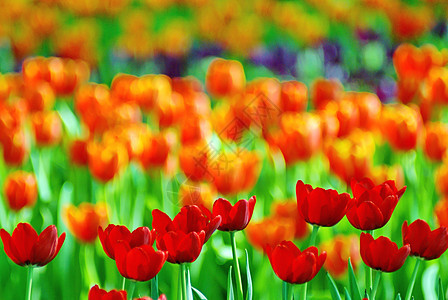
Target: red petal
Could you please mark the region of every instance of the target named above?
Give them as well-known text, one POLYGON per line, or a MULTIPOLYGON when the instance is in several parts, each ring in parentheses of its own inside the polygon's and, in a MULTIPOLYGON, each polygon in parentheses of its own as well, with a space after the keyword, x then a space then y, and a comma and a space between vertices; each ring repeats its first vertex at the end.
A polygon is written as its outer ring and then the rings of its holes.
POLYGON ((170 227, 172 227, 172 221, 170 217, 168 215, 161 211, 157 209, 156 209, 152 211, 152 216, 153 218, 152 223, 152 227, 155 229, 158 234, 163 234, 170 230, 170 227))
POLYGON ((90 290, 88 294, 88 300, 101 300, 103 296, 107 293, 105 290, 100 289, 98 285, 94 285, 90 290))
POLYGON ((33 250, 31 253, 31 264, 35 265, 43 266, 50 262, 57 249, 58 244, 57 239, 58 238, 57 234, 57 230, 55 226, 51 225, 46 228, 39 236, 38 240, 34 245, 33 250))
POLYGON ((291 267, 294 260, 296 256, 300 255, 300 250, 290 241, 282 241, 279 245, 275 246, 268 256, 275 274, 282 280, 291 282, 293 280, 293 276, 291 267))
POLYGON ((127 272, 126 263, 127 265, 127 254, 130 250, 130 249, 129 245, 125 242, 120 242, 116 245, 115 250, 115 259, 117 267, 120 273, 123 277, 129 278, 127 272))
POLYGON ((231 210, 230 215, 229 213, 229 218, 231 221, 231 230, 242 230, 248 225, 249 221, 249 202, 246 200, 239 200, 231 210))
POLYGON ((362 202, 355 211, 358 216, 360 228, 357 229, 366 230, 373 230, 384 226, 383 221, 383 216, 379 208, 371 202, 362 202))
POLYGON ((409 244, 411 248, 411 254, 414 255, 420 256, 424 253, 427 248, 430 241, 429 237, 430 237, 431 230, 429 226, 425 221, 419 219, 411 223, 408 228, 406 220, 402 227, 403 239, 403 245, 409 244))
POLYGON ((293 279, 292 283, 301 284, 309 281, 313 278, 316 273, 316 256, 312 253, 308 252, 306 253, 304 252, 293 261, 292 267, 293 279))
POLYGON ((147 227, 139 227, 132 232, 130 241, 129 243, 131 248, 132 248, 144 245, 152 245, 154 238, 153 238, 151 230, 147 227))
POLYGON ((3 229, 0 230, 0 235, 3 243, 5 252, 10 259, 15 263, 22 266, 26 263, 25 262, 20 260, 17 255, 19 255, 15 246, 12 242, 12 239, 8 232, 7 232, 3 229))
POLYGON ((405 245, 394 253, 389 253, 390 257, 391 264, 389 266, 387 270, 383 270, 383 271, 388 272, 394 272, 401 268, 403 265, 410 252, 410 247, 409 245, 405 245))
POLYGON ((213 207, 213 214, 212 212, 213 217, 220 215, 222 219, 221 226, 220 224, 219 230, 228 230, 228 226, 230 221, 228 216, 232 208, 232 207, 231 203, 227 200, 223 198, 219 198, 214 202, 213 207))
POLYGON ((18 257, 17 257, 19 261, 26 263, 30 263, 31 257, 31 253, 34 245, 38 239, 38 235, 34 229, 27 223, 19 223, 13 232, 12 237, 12 241, 15 246, 17 250, 18 257))

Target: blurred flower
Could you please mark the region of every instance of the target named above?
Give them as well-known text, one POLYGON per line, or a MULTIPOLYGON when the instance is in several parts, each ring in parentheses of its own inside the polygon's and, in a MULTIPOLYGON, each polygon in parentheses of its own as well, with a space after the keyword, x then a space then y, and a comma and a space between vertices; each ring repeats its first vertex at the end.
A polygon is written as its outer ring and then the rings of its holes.
POLYGON ((211 150, 209 146, 201 142, 193 145, 185 145, 181 147, 178 155, 180 168, 188 179, 194 181, 199 181, 204 180, 208 176, 209 172, 207 169, 209 156, 213 155, 213 153, 210 154, 211 150))
POLYGON ((436 189, 439 193, 440 195, 444 196, 448 196, 448 163, 446 162, 445 162, 437 168, 435 172, 435 181, 436 189))
POLYGON ((265 218, 259 221, 252 221, 246 229, 247 237, 250 244, 255 248, 261 251, 266 245, 275 246, 284 240, 292 240, 295 236, 295 232, 296 224, 294 220, 287 218, 274 216, 265 218))
POLYGON ((356 107, 358 111, 359 119, 359 128, 366 130, 373 130, 377 128, 378 124, 378 120, 380 116, 381 110, 381 102, 377 95, 372 93, 362 92, 350 92, 345 95, 350 99, 356 107))
POLYGON ((198 115, 186 115, 183 120, 181 124, 181 129, 180 138, 183 145, 192 144, 205 140, 207 140, 212 134, 212 126, 209 119, 198 115))
POLYGON ((127 241, 118 241, 116 246, 114 247, 116 263, 118 269, 121 275, 126 278, 138 281, 148 281, 157 275, 160 271, 167 258, 168 254, 166 251, 155 251, 151 245, 144 245, 132 247, 127 241))
POLYGON ((168 215, 157 209, 152 211, 153 220, 152 225, 157 234, 156 243, 158 249, 164 251, 168 251, 168 256, 167 261, 178 264, 188 262, 194 262, 200 254, 203 245, 210 237, 215 230, 219 227, 221 220, 220 216, 213 217, 210 211, 204 207, 199 207, 195 205, 183 206, 180 211, 172 221, 168 215))
POLYGON ((312 280, 320 270, 326 259, 327 255, 323 250, 319 256, 317 247, 309 247, 302 252, 290 241, 284 241, 274 247, 266 246, 265 251, 268 256, 273 269, 275 273, 281 280, 294 284, 302 284, 312 280))
POLYGON ((442 199, 438 201, 434 208, 434 213, 436 217, 438 225, 442 227, 448 227, 448 198, 442 198, 442 199))
POLYGON ((372 180, 365 178, 358 182, 355 180, 352 181, 351 186, 354 198, 349 206, 346 214, 349 221, 355 228, 362 230, 374 230, 383 227, 389 220, 399 200, 407 188, 405 187, 399 190, 395 187, 395 182, 391 180, 385 182, 379 185, 375 185, 372 180))
POLYGON ((418 111, 415 107, 411 107, 401 104, 390 105, 384 106, 381 115, 381 119, 379 123, 384 137, 391 145, 396 150, 407 151, 415 149, 421 132, 422 122, 421 117, 418 111))
POLYGON ((418 219, 408 226, 407 221, 404 222, 402 228, 403 244, 409 244, 411 249, 410 255, 417 256, 426 260, 430 260, 438 258, 448 249, 448 231, 446 227, 440 227, 432 231, 427 223, 424 220, 418 219))
POLYGON ((156 167, 161 168, 166 164, 167 160, 174 143, 173 136, 168 130, 163 132, 155 133, 146 133, 142 141, 142 150, 138 158, 138 160, 143 168, 146 170, 156 167))
POLYGON ((359 241, 358 237, 355 235, 348 236, 342 235, 338 235, 330 240, 325 242, 320 245, 321 250, 327 252, 327 258, 324 264, 324 268, 330 273, 332 277, 337 278, 341 278, 347 272, 348 268, 348 259, 350 258, 351 263, 353 268, 356 269, 360 262, 359 241))
POLYGON ((248 200, 243 199, 236 202, 233 206, 227 199, 221 198, 218 199, 214 202, 213 207, 212 216, 221 216, 221 223, 217 230, 224 231, 239 231, 245 229, 251 220, 255 204, 256 204, 256 196, 253 196, 248 200))
POLYGON ((281 95, 280 108, 282 112, 301 112, 306 111, 307 106, 308 102, 308 91, 306 86, 304 83, 296 81, 289 81, 281 83, 281 95))
POLYGON ((8 204, 11 209, 15 211, 18 211, 25 207, 33 207, 36 202, 38 194, 37 186, 37 182, 34 174, 23 171, 16 171, 9 174, 6 179, 4 185, 4 193, 8 204))
POLYGON ((51 111, 47 112, 37 112, 32 115, 31 119, 34 135, 36 142, 39 146, 52 146, 57 144, 61 141, 62 137, 62 122, 57 112, 55 111, 51 111))
POLYGON ((196 182, 188 181, 181 184, 179 188, 179 194, 180 206, 194 205, 201 206, 201 205, 211 210, 212 209, 213 201, 217 197, 217 192, 214 186, 209 183, 203 182, 196 182))
POLYGON ((55 258, 63 244, 65 239, 65 233, 62 233, 58 239, 57 228, 53 225, 48 226, 39 236, 29 223, 19 223, 11 235, 3 229, 0 229, 0 235, 3 242, 5 252, 13 262, 21 266, 30 266, 39 267, 44 266, 50 262, 55 258))
POLYGON ((300 179, 296 185, 296 190, 297 204, 299 211, 307 222, 313 225, 328 227, 336 225, 345 215, 349 203, 351 199, 349 194, 345 193, 340 194, 335 190, 330 189, 326 190, 319 187, 315 188, 308 184, 305 185, 300 179))
POLYGON ((147 227, 139 227, 131 233, 126 226, 109 224, 104 231, 100 225, 98 231, 98 235, 104 251, 110 258, 115 260, 115 249, 119 242, 126 242, 132 248, 139 247, 145 245, 152 246, 155 240, 155 229, 151 230, 147 227))
POLYGON ((243 67, 239 61, 216 58, 210 64, 208 68, 205 81, 207 90, 211 95, 217 98, 228 97, 240 92, 245 88, 246 80, 243 67))
POLYGON ((94 204, 83 202, 77 207, 73 205, 68 205, 64 210, 63 214, 64 220, 71 233, 80 241, 84 243, 92 243, 96 240, 98 233, 98 226, 105 226, 108 218, 107 207, 104 203, 94 204))
POLYGON ((329 80, 320 78, 315 80, 312 84, 311 89, 311 98, 314 108, 319 110, 325 108, 326 104, 332 101, 339 101, 343 94, 343 87, 341 83, 336 79, 331 79, 329 80))
POLYGON ((428 158, 434 161, 441 161, 448 148, 448 125, 444 123, 438 122, 434 122, 426 125, 426 129, 423 149, 425 153, 428 158))
POLYGON ((308 234, 310 230, 309 231, 309 226, 306 222, 303 217, 299 212, 297 208, 297 201, 292 199, 284 202, 273 202, 271 205, 271 213, 273 218, 279 218, 279 219, 283 218, 287 220, 293 221, 295 223, 294 238, 297 239, 301 239, 305 238, 308 234))
POLYGON ((359 110, 355 103, 358 103, 348 98, 343 98, 339 101, 332 101, 326 104, 323 109, 336 116, 339 122, 339 129, 336 137, 343 137, 348 135, 356 128, 360 127, 360 119, 359 110))
POLYGON ((109 181, 114 178, 117 174, 125 168, 128 163, 128 156, 126 148, 120 143, 93 142, 94 141, 89 143, 87 149, 88 155, 89 167, 90 171, 95 178, 100 181, 104 183, 109 181))
POLYGON ((98 285, 94 285, 90 290, 88 294, 88 300, 107 300, 111 299, 116 300, 127 300, 127 292, 124 290, 115 290, 115 289, 108 292, 106 290, 100 289, 98 285))
POLYGON ((399 249, 396 243, 392 242, 388 237, 381 236, 375 240, 370 234, 362 232, 360 239, 360 253, 363 260, 366 265, 373 269, 379 270, 383 272, 394 272, 401 268, 403 265, 410 252, 410 245, 405 245, 399 249))
POLYGON ((69 148, 69 153, 70 161, 74 164, 78 166, 87 166, 88 164, 88 153, 87 149, 89 141, 90 140, 79 139, 75 139, 70 143, 69 148))
POLYGON ((30 112, 34 112, 47 110, 51 109, 55 101, 55 96, 53 91, 50 85, 46 82, 42 82, 35 85, 27 86, 24 92, 24 98, 27 104, 27 107, 30 112))
POLYGON ((400 188, 405 185, 405 180, 403 168, 402 166, 397 164, 392 166, 387 165, 377 166, 372 167, 370 173, 369 178, 371 178, 375 185, 379 185, 387 180, 391 180, 395 181, 397 187, 400 188))
POLYGON ((19 130, 14 132, 9 132, 7 136, 2 140, 3 152, 3 159, 7 165, 19 166, 23 164, 28 159, 29 153, 29 143, 27 139, 23 130, 19 130))
POLYGON ((278 147, 283 154, 286 164, 289 165, 299 161, 308 160, 321 149, 321 124, 318 116, 313 113, 303 113, 285 113, 281 116, 279 129, 270 131, 265 133, 265 139, 267 140, 271 147, 278 147))

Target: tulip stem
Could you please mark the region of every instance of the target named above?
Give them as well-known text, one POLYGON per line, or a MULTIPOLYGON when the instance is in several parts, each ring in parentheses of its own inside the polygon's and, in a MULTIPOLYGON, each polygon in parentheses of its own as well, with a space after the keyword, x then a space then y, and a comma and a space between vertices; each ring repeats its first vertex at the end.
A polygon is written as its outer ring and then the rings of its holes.
POLYGON ((126 279, 127 278, 123 277, 122 284, 122 290, 125 290, 125 287, 126 279))
POLYGON ((292 285, 285 281, 283 281, 282 292, 282 300, 292 300, 292 285))
POLYGON ((243 295, 242 282, 239 264, 237 254, 236 243, 235 236, 235 232, 231 231, 230 232, 230 236, 232 248, 234 271, 237 287, 237 299, 240 300, 244 300, 243 295))
MULTIPOLYGON (((367 290, 368 294, 370 294, 372 290, 372 270, 369 266, 365 265, 365 289, 367 290)), ((366 232, 372 236, 373 238, 373 230, 367 230, 366 232)))
POLYGON ((136 281, 134 280, 130 280, 128 296, 131 300, 133 299, 134 289, 135 291, 136 281))
POLYGON ((421 261, 421 259, 417 258, 411 280, 409 283, 406 295, 405 300, 410 300, 412 295, 413 289, 416 279, 419 269, 421 261))
MULTIPOLYGON (((313 229, 311 235, 309 245, 309 247, 314 246, 316 242, 318 230, 319 230, 319 226, 317 225, 313 225, 313 229)), ((307 294, 307 283, 306 281, 303 285, 302 290, 302 300, 306 300, 307 294)))
POLYGON ((26 298, 24 299, 29 300, 33 299, 32 298, 31 296, 32 294, 32 280, 34 267, 30 266, 28 268, 27 279, 27 283, 26 298))
POLYGON ((189 299, 189 293, 187 290, 187 266, 185 263, 181 263, 183 264, 180 264, 180 269, 181 285, 182 293, 181 291, 182 296, 182 300, 191 300, 193 299, 189 299))
POLYGON ((382 273, 381 271, 378 271, 376 272, 375 281, 372 292, 371 293, 371 299, 374 300, 375 298, 376 293, 378 288, 382 273))

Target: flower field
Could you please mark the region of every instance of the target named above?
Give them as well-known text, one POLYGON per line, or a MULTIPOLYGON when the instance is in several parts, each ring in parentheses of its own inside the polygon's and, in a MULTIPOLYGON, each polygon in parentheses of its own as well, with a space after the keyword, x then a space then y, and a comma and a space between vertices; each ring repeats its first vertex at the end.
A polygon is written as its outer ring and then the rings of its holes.
POLYGON ((0 294, 0 299, 178 300, 249 300, 280 299, 285 300, 446 299, 448 291, 448 86, 448 3, 443 0, 314 0, 292 1, 260 0, 4 0, 0 2, 0 294))

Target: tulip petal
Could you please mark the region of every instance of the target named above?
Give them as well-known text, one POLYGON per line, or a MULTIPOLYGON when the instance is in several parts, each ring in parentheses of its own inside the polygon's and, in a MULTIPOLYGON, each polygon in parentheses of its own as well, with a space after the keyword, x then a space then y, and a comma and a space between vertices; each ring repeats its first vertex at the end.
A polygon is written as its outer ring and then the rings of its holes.
POLYGON ((10 259, 15 263, 22 266, 26 263, 18 259, 19 255, 15 246, 12 242, 12 239, 8 232, 7 233, 4 229, 0 229, 0 234, 4 247, 5 252, 10 259))
POLYGON ((26 264, 30 262, 31 254, 34 245, 38 239, 38 235, 34 229, 27 223, 19 223, 13 232, 12 237, 12 241, 15 246, 17 250, 18 255, 17 259, 26 264))
POLYGON ((161 211, 157 209, 156 209, 152 211, 152 215, 153 219, 152 222, 152 226, 156 231, 159 234, 163 234, 167 232, 171 229, 172 225, 172 221, 171 219, 168 215, 161 211))
POLYGON ((39 236, 38 240, 34 245, 31 254, 30 258, 31 260, 31 264, 36 265, 43 266, 47 264, 54 256, 53 256, 56 251, 57 247, 57 230, 55 226, 51 225, 46 228, 39 236))

